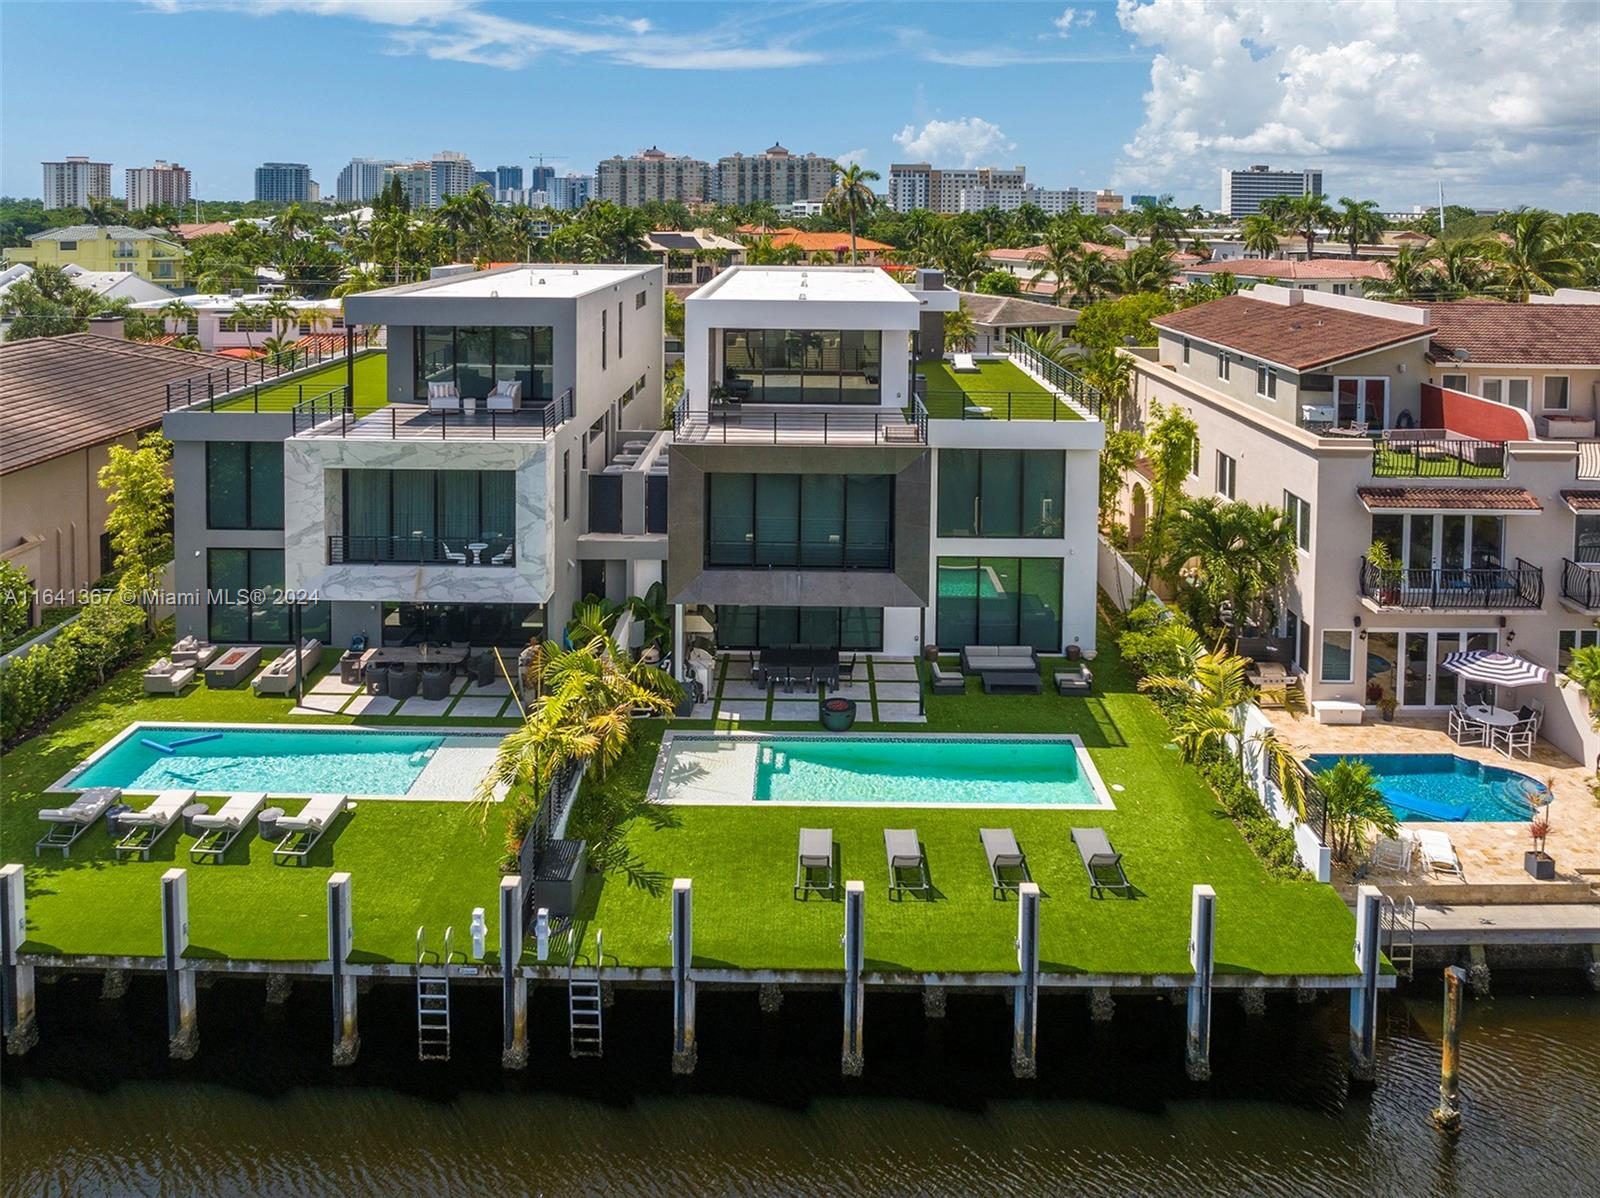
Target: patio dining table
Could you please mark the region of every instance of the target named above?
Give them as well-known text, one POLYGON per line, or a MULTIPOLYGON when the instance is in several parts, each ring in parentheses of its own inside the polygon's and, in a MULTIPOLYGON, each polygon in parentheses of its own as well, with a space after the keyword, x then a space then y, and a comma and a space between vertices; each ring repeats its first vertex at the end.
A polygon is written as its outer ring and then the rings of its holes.
POLYGON ((1467 706, 1464 711, 1470 719, 1490 727, 1512 727, 1519 722, 1517 713, 1485 704, 1467 706))
POLYGON ((787 688, 796 673, 809 673, 815 681, 825 681, 831 689, 837 689, 839 672, 839 651, 796 646, 787 648, 764 649, 760 651, 760 667, 770 676, 782 674, 787 688))
POLYGON ((465 661, 469 652, 467 648, 436 645, 421 645, 377 648, 367 650, 360 658, 360 667, 364 670, 367 665, 418 664, 437 663, 447 665, 458 665, 465 661))

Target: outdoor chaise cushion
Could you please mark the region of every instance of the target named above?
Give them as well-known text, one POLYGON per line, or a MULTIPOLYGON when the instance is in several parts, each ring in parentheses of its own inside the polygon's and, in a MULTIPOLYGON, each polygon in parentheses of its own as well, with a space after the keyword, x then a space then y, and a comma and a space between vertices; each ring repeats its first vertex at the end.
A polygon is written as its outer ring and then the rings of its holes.
POLYGON ((42 809, 38 817, 50 826, 35 845, 36 858, 44 848, 60 849, 64 857, 69 856, 72 844, 89 830, 121 796, 120 788, 91 788, 82 793, 67 807, 42 809))
POLYGON ((209 830, 224 829, 237 829, 253 817, 265 801, 265 793, 247 793, 232 796, 216 813, 203 813, 195 815, 191 821, 196 827, 209 830))
POLYGON ((1054 674, 1054 681, 1058 694, 1064 695, 1092 693, 1093 674, 1087 667, 1080 672, 1061 671, 1054 674))
POLYGON ((1464 880, 1464 873, 1450 838, 1446 833, 1433 829, 1419 829, 1415 829, 1414 836, 1425 868, 1438 872, 1451 872, 1464 880))
POLYGON ((831 893, 834 887, 833 829, 801 828, 799 834, 797 857, 797 870, 794 891, 796 898, 803 892, 819 891, 831 893), (820 884, 811 881, 810 874, 812 870, 826 870, 826 881, 820 884))
POLYGON ((136 852, 146 860, 152 848, 170 828, 176 825, 184 809, 194 800, 195 790, 163 790, 148 807, 141 811, 125 812, 116 817, 115 823, 125 831, 114 847, 119 854, 136 852))
POLYGON ((1121 866, 1121 855, 1113 849, 1103 829, 1096 827, 1079 828, 1073 827, 1071 834, 1090 879, 1092 895, 1097 896, 1101 890, 1108 889, 1131 892, 1131 887, 1121 866))
POLYGON ((1020 881, 1031 881, 1025 855, 1018 844, 1012 829, 980 828, 980 839, 990 868, 994 897, 1003 897, 1006 890, 1016 890, 1019 884, 1003 880, 1002 870, 1012 869, 1020 871, 1020 881))
POLYGON ((887 860, 890 878, 890 891, 891 897, 904 890, 927 892, 930 888, 926 862, 917 833, 914 829, 886 829, 884 833, 887 860), (915 870, 919 880, 914 883, 901 883, 899 874, 903 870, 915 870))
POLYGON ((323 835, 348 805, 348 797, 344 795, 319 795, 310 799, 299 814, 292 816, 280 816, 277 821, 278 830, 286 834, 272 849, 274 861, 285 860, 304 861, 323 835))
POLYGON ((177 665, 166 659, 161 659, 142 676, 143 688, 146 694, 179 694, 196 676, 196 669, 190 665, 177 665))

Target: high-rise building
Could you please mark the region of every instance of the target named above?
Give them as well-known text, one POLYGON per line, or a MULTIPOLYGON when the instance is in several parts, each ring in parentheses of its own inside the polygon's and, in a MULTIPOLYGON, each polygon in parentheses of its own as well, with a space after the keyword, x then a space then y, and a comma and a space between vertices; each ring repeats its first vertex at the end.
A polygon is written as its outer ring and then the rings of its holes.
MULTIPOLYGON (((508 192, 524 190, 524 168, 514 165, 501 165, 496 167, 493 173, 494 177, 493 189, 498 199, 505 199, 508 192)), ((539 180, 540 170, 546 170, 553 176, 553 168, 540 168, 535 170, 532 183, 527 185, 533 190, 538 190, 546 186, 539 180)))
POLYGON ((835 173, 833 159, 813 153, 795 155, 778 143, 760 154, 749 156, 737 154, 722 157, 717 164, 717 198, 724 204, 764 202, 780 205, 823 200, 832 186, 835 173))
POLYGON ((180 209, 189 203, 191 192, 191 172, 178 164, 157 160, 153 166, 141 168, 127 168, 125 172, 127 207, 131 213, 155 204, 166 204, 180 209))
POLYGON ((69 156, 63 161, 43 162, 43 203, 47 210, 86 207, 90 197, 111 197, 111 164, 107 162, 95 162, 80 156, 69 156))
POLYGON ((1120 213, 1124 210, 1124 196, 1108 189, 1098 189, 1095 195, 1095 214, 1100 215, 1114 215, 1120 213))
POLYGON ((598 198, 625 206, 639 206, 650 201, 695 203, 710 200, 713 194, 713 168, 705 161, 666 153, 654 146, 630 157, 614 156, 599 163, 597 171, 598 198))
POLYGON ((891 164, 889 196, 891 207, 902 213, 922 207, 941 214, 961 211, 961 191, 982 188, 1021 190, 1026 184, 1024 167, 1000 168, 992 167, 947 169, 933 168, 929 163, 891 164))
POLYGON ((432 164, 426 160, 407 164, 397 164, 386 169, 385 186, 390 178, 398 180, 412 212, 428 209, 431 205, 433 174, 432 164))
POLYGON ((308 164, 300 163, 267 162, 255 169, 255 197, 257 201, 276 203, 309 203, 311 181, 308 164))
POLYGON ((384 185, 387 169, 402 164, 394 160, 367 158, 355 158, 341 170, 336 182, 336 200, 342 204, 363 204, 374 198, 384 185))
POLYGON ((548 206, 558 210, 576 210, 581 208, 594 196, 595 176, 571 173, 564 176, 552 177, 546 189, 548 206))
POLYGON ((1262 201, 1278 196, 1297 197, 1305 195, 1318 196, 1323 195, 1322 174, 1320 170, 1272 170, 1266 165, 1252 165, 1246 170, 1221 169, 1221 200, 1219 211, 1226 215, 1237 217, 1259 214, 1262 201))
POLYGON ((431 173, 431 186, 429 207, 438 208, 447 196, 468 194, 477 181, 471 160, 459 152, 446 150, 435 154, 430 161, 431 173))
POLYGON ((476 183, 481 183, 488 187, 492 195, 496 192, 496 176, 495 172, 491 170, 485 171, 474 171, 473 176, 476 183))
POLYGON ((1052 216, 1076 213, 1094 214, 1096 210, 1096 192, 1077 188, 1048 189, 1028 185, 1020 187, 981 186, 962 189, 959 194, 957 210, 961 212, 976 212, 991 207, 1006 211, 1013 211, 1025 205, 1037 207, 1052 216))

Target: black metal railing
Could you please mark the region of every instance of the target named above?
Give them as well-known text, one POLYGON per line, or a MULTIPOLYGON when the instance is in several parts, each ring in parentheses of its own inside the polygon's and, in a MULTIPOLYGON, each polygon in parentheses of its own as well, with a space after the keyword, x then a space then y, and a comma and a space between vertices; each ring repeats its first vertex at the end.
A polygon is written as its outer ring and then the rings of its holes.
POLYGON ((286 411, 277 402, 283 376, 310 369, 343 357, 348 353, 372 348, 381 332, 379 326, 366 326, 357 331, 345 330, 346 336, 337 342, 286 351, 257 360, 245 360, 236 365, 168 382, 165 388, 166 411, 172 411, 199 406, 214 412, 221 405, 230 411, 286 411), (261 406, 263 388, 270 383, 269 404, 264 410, 261 406), (347 347, 346 338, 353 342, 347 347))
POLYGON ((1074 372, 1037 352, 1018 335, 1013 334, 1008 339, 1007 349, 1012 360, 1042 379, 1048 385, 1068 397, 1076 406, 1097 419, 1104 420, 1108 419, 1107 404, 1101 392, 1074 372))
POLYGON ((1562 580, 1562 597, 1578 604, 1586 610, 1600 610, 1600 564, 1578 562, 1563 557, 1562 580))
POLYGON ((1538 609, 1544 602, 1543 570, 1518 557, 1513 567, 1410 569, 1395 567, 1374 567, 1364 556, 1360 561, 1359 595, 1383 607, 1442 609, 1446 610, 1489 609, 1538 609))
POLYGON ((550 438, 558 428, 573 416, 573 395, 570 389, 558 399, 536 408, 525 408, 516 412, 487 411, 431 411, 419 404, 389 404, 383 410, 361 417, 350 408, 336 414, 336 424, 325 419, 317 421, 326 435, 364 439, 447 439, 451 437, 498 440, 503 436, 509 439, 550 438))
POLYGON ((1373 438, 1372 476, 1383 478, 1455 477, 1466 478, 1505 478, 1507 455, 1505 442, 1462 438, 1430 430, 1419 433, 1390 430, 1373 438))
MULTIPOLYGON (((1303 822, 1311 829, 1320 843, 1327 845, 1327 824, 1326 799, 1316 780, 1316 776, 1301 761, 1295 761, 1292 767, 1297 773, 1304 810, 1303 822)), ((1285 794, 1285 803, 1289 802, 1280 773, 1281 767, 1277 758, 1268 758, 1269 776, 1278 787, 1280 794, 1285 794)))
POLYGON ((303 384, 300 388, 300 397, 291 409, 292 432, 297 433, 303 428, 309 428, 326 421, 341 417, 353 410, 353 391, 348 385, 341 385, 321 394, 305 396, 303 384))
POLYGON ((674 408, 674 432, 677 440, 731 443, 927 444, 927 411, 916 399, 909 409, 854 411, 781 410, 766 406, 757 411, 732 402, 710 410, 691 411, 686 396, 674 408))
POLYGON ((327 564, 434 564, 476 567, 513 567, 515 563, 514 541, 508 536, 483 536, 437 537, 416 534, 399 536, 334 535, 327 537, 327 564))

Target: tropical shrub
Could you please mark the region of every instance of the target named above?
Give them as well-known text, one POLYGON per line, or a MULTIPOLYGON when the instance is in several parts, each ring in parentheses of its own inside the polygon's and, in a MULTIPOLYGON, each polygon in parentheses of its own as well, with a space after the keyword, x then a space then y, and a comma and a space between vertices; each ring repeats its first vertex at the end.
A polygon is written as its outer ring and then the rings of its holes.
POLYGON ((1329 846, 1333 859, 1347 863, 1354 853, 1364 847, 1368 827, 1385 836, 1394 836, 1398 825, 1395 815, 1384 800, 1370 768, 1366 763, 1342 757, 1332 767, 1316 776, 1317 788, 1324 798, 1329 846))
POLYGON ((1139 675, 1173 675, 1184 669, 1184 648, 1193 630, 1184 618, 1152 598, 1135 605, 1124 616, 1117 645, 1123 657, 1139 675))
POLYGON ((33 592, 32 584, 23 570, 12 562, 0 562, 0 641, 7 641, 27 630, 30 621, 33 592))
POLYGON ((146 640, 145 615, 138 607, 109 597, 88 603, 75 621, 48 644, 35 646, 0 673, 0 736, 7 746, 70 704, 104 683, 108 676, 137 653, 146 640))

